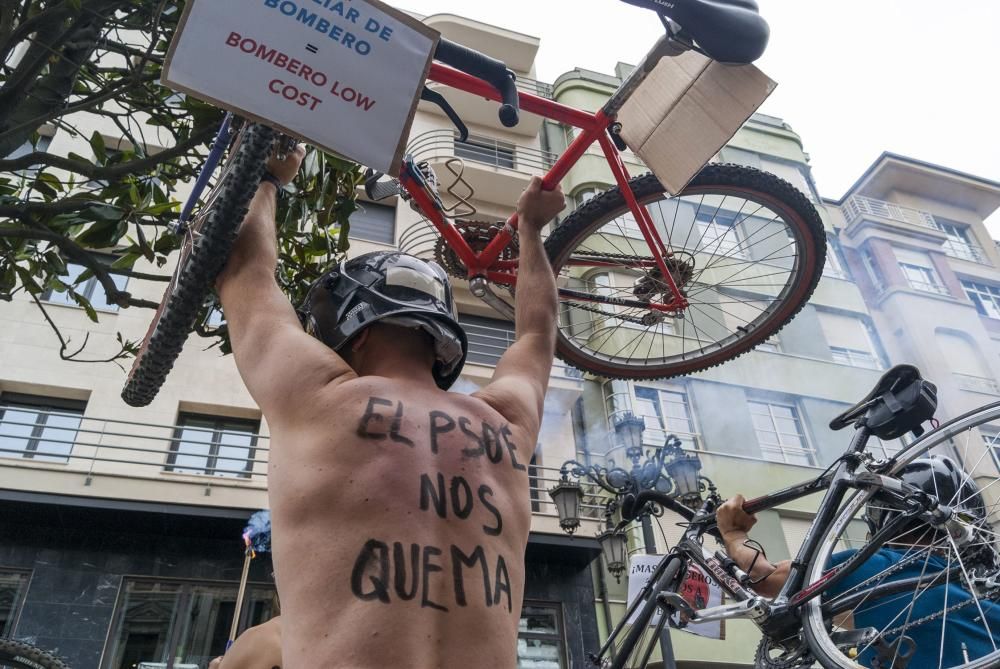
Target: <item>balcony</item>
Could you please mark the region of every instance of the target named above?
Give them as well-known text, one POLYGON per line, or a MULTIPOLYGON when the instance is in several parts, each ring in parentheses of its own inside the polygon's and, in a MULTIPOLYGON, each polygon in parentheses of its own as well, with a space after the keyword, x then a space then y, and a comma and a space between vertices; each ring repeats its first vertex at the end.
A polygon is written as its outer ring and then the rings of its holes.
MULTIPOLYGON (((93 498, 251 510, 267 507, 267 477, 269 438, 263 435, 99 418, 61 411, 16 409, 0 405, 0 489, 31 493, 44 493, 93 498)), ((531 465, 529 472, 531 505, 534 516, 532 531, 559 533, 557 513, 546 491, 559 479, 559 468, 531 465)), ((603 511, 596 487, 584 487, 586 517, 601 518, 603 511)))
POLYGON ((971 375, 954 372, 953 375, 959 388, 963 390, 991 395, 1000 395, 1000 386, 994 379, 990 378, 971 375))
POLYGON ((864 218, 902 223, 913 226, 937 231, 937 225, 932 215, 928 212, 898 205, 886 201, 860 196, 852 196, 844 202, 843 211, 849 227, 864 218))
POLYGON ((454 179, 444 163, 459 157, 464 163, 464 178, 473 190, 475 199, 511 207, 532 176, 542 176, 558 158, 556 154, 534 147, 482 136, 471 135, 465 143, 459 141, 451 129, 429 131, 413 137, 406 150, 417 162, 426 161, 433 166, 441 184, 442 195, 454 179))
POLYGON ((992 265, 982 248, 978 243, 962 240, 957 240, 949 239, 943 245, 943 250, 947 256, 958 259, 985 265, 992 265))

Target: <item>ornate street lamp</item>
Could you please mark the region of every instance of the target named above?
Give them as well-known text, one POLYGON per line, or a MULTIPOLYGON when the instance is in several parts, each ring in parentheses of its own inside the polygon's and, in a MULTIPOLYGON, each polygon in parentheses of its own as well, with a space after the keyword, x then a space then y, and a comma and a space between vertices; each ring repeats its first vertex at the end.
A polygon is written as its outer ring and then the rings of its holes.
POLYGON ((618 583, 627 568, 627 542, 625 532, 614 527, 609 515, 606 529, 598 534, 597 537, 607 569, 618 583))
POLYGON ((568 481, 567 472, 563 470, 561 480, 552 488, 548 492, 556 507, 558 513, 561 529, 568 534, 573 534, 580 525, 580 512, 583 496, 581 485, 576 481, 568 481))

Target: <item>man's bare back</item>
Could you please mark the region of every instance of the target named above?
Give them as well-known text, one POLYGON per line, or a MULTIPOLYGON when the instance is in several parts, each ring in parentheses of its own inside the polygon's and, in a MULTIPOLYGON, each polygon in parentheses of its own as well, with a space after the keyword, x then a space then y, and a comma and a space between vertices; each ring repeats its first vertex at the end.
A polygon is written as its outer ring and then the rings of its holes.
MULTIPOLYGON (((282 609, 282 654, 285 669, 416 667, 484 667, 510 669, 516 666, 516 638, 524 584, 523 558, 531 522, 527 467, 538 435, 555 342, 556 288, 539 231, 564 205, 561 192, 543 193, 536 178, 518 204, 522 223, 515 341, 498 362, 491 382, 473 397, 443 391, 458 374, 443 354, 455 343, 450 288, 415 259, 362 256, 315 286, 325 321, 307 321, 307 335, 275 281, 274 192, 268 183, 259 189, 218 285, 240 373, 270 425, 269 495, 272 512, 272 545, 282 609), (416 307, 411 318, 381 322, 370 306, 384 298, 366 286, 416 294, 416 304, 435 304, 429 312, 416 307), (367 297, 349 303, 332 301, 348 271, 359 273, 347 283, 367 297), (412 323, 419 318, 447 326, 444 333, 412 323), (357 328, 357 313, 369 314, 370 321, 357 328), (348 322, 355 328, 334 342, 348 322)), ((284 184, 290 180, 303 154, 299 150, 290 161, 271 161, 270 167, 284 184)))
POLYGON ((276 526, 295 529, 275 534, 273 547, 284 606, 321 610, 303 636, 328 648, 326 656, 344 658, 344 666, 483 666, 506 667, 515 665, 518 616, 523 596, 523 558, 530 522, 527 463, 535 446, 523 428, 511 424, 480 398, 413 388, 385 379, 367 376, 343 384, 317 400, 316 413, 328 417, 290 435, 274 431, 270 481, 276 526))

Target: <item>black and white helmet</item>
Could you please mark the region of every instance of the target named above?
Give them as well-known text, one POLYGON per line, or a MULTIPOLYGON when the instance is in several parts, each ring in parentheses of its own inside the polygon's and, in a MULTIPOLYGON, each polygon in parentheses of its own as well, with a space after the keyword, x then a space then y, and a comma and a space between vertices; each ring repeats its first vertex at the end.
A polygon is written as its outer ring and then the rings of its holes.
POLYGON ((447 275, 439 265, 399 252, 382 251, 365 254, 344 262, 338 268, 327 273, 313 284, 298 312, 305 330, 337 352, 350 340, 365 328, 377 322, 419 329, 430 335, 435 343, 436 362, 433 371, 437 385, 443 389, 449 388, 460 374, 468 352, 467 336, 457 320, 454 299, 447 275))

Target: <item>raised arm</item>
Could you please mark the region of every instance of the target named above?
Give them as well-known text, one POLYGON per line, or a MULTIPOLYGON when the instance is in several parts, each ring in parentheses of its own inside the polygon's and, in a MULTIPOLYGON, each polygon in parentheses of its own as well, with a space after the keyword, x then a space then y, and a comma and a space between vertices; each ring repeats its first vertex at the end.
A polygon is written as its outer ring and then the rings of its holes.
POLYGON ((544 192, 540 178, 534 177, 517 204, 519 223, 519 260, 518 264, 515 313, 515 341, 498 362, 491 383, 479 394, 509 420, 535 432, 539 427, 555 349, 557 308, 557 291, 553 271, 545 252, 540 231, 565 207, 565 200, 560 188, 544 192))
POLYGON ((729 557, 754 580, 763 579, 753 587, 756 592, 767 597, 775 597, 788 578, 791 561, 787 560, 776 563, 772 563, 756 550, 744 544, 748 539, 748 532, 757 521, 756 517, 743 511, 744 497, 738 494, 719 507, 716 517, 719 530, 729 557))
MULTIPOLYGON (((301 399, 301 393, 317 390, 336 380, 351 375, 351 368, 337 354, 303 331, 293 308, 275 280, 278 257, 275 222, 277 187, 266 181, 261 183, 252 201, 226 265, 215 283, 221 300, 237 365, 245 384, 259 406, 271 420, 301 399)), ((301 145, 284 160, 270 159, 267 169, 285 185, 295 176, 305 152, 301 145)))

